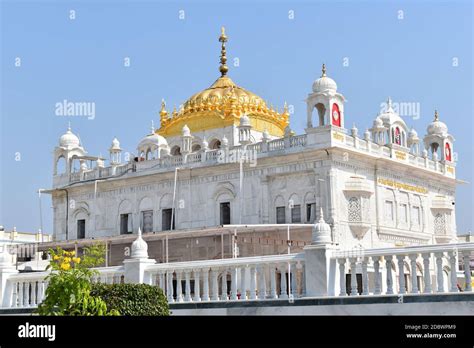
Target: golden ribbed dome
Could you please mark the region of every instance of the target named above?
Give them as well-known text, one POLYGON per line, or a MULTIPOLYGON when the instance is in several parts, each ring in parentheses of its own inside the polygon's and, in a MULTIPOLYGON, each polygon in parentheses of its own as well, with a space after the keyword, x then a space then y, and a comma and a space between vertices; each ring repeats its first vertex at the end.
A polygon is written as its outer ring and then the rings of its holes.
POLYGON ((282 113, 278 113, 273 107, 268 107, 264 100, 255 94, 237 85, 226 75, 228 70, 225 46, 227 39, 223 30, 219 40, 222 44, 220 72, 221 76, 210 87, 191 96, 182 106, 178 112, 174 110, 170 118, 163 100, 160 113, 161 119, 161 126, 157 133, 166 136, 172 136, 180 134, 181 129, 186 123, 192 132, 225 127, 231 125, 237 125, 241 116, 245 114, 249 117, 253 128, 262 132, 266 129, 272 136, 283 136, 284 130, 289 122, 289 115, 286 104, 282 113))

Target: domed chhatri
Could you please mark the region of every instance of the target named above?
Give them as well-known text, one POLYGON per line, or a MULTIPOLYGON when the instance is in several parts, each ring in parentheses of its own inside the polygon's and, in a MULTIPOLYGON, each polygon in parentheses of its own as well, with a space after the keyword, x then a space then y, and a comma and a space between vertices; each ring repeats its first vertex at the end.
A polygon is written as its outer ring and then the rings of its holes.
POLYGON ((148 247, 147 243, 143 240, 141 228, 138 228, 138 236, 136 240, 132 243, 131 250, 131 258, 135 259, 144 258, 144 259, 148 258, 148 247))
POLYGON ((80 147, 80 142, 79 138, 71 131, 70 123, 65 134, 63 134, 60 138, 59 142, 59 146, 65 148, 73 148, 80 147))
POLYGON ((164 136, 173 136, 180 135, 182 127, 187 124, 192 131, 196 132, 239 124, 240 118, 243 114, 247 114, 254 129, 261 132, 267 129, 272 136, 278 137, 283 136, 285 127, 289 124, 289 113, 287 109, 280 113, 267 106, 264 100, 255 94, 235 84, 227 75, 228 70, 225 44, 228 39, 223 28, 218 41, 222 44, 219 70, 221 75, 210 87, 193 95, 184 103, 182 108, 170 118, 164 100, 160 112, 161 126, 157 133, 164 136))
POLYGON ((322 73, 321 77, 314 82, 312 88, 313 92, 317 93, 332 92, 336 92, 337 90, 337 85, 335 81, 327 76, 326 73, 326 67, 324 63, 322 66, 322 73))
POLYGON ((439 115, 437 110, 435 110, 435 113, 434 120, 428 125, 427 130, 427 134, 430 135, 439 135, 444 136, 448 134, 448 129, 447 125, 439 120, 439 115))
POLYGON ((312 235, 312 244, 331 244, 331 227, 324 220, 323 214, 323 210, 321 207, 320 212, 320 218, 318 222, 313 226, 312 235))

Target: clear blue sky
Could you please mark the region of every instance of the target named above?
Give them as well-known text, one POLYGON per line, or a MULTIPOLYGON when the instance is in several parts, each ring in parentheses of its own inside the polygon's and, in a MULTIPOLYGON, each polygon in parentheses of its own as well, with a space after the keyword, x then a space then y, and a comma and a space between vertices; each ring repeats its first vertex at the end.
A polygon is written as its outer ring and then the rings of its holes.
MULTIPOLYGON (((406 121, 423 136, 436 108, 456 139, 454 151, 458 153, 457 177, 473 183, 473 7, 471 1, 430 2, 426 1, 351 1, 343 2, 247 1, 228 3, 221 1, 198 2, 99 1, 1 1, 1 118, 0 223, 9 229, 15 226, 21 231, 36 231, 40 225, 37 188, 51 188, 53 160, 52 151, 69 120, 89 153, 106 155, 112 139, 117 136, 125 150, 134 151, 138 142, 149 130, 151 119, 157 124, 161 98, 165 98, 169 105, 180 104, 194 93, 207 87, 218 77, 219 44, 217 40, 222 24, 227 27, 229 63, 237 56, 241 62, 238 68, 230 66, 230 75, 234 81, 281 108, 285 100, 296 108, 291 123, 296 133, 302 133, 306 122, 305 96, 311 91, 312 82, 320 75, 321 62, 327 63, 329 76, 335 79, 346 98, 346 128, 356 123, 361 133, 370 126, 383 101, 390 95, 394 101, 415 102, 421 106, 421 116, 417 121, 407 116, 406 121), (55 104, 64 100, 96 102, 96 116, 93 121, 83 117, 60 117, 55 115, 55 104), (123 67, 124 57, 131 57, 131 67, 123 67), (75 10, 76 20, 69 20, 70 10, 75 10), (21 57, 21 67, 15 67, 15 57, 21 57), (179 18, 179 10, 185 10, 185 20, 179 18), (290 10, 294 10, 294 20, 288 19, 290 10), (349 66, 343 66, 345 56, 349 59, 349 66), (14 160, 17 152, 22 156, 20 161, 14 160), (453 58, 457 59, 459 66, 453 67, 453 58)), ((458 187, 456 203, 458 231, 464 233, 473 228, 473 190, 471 184, 458 187)), ((44 230, 52 232, 51 200, 47 195, 43 200, 44 230)))

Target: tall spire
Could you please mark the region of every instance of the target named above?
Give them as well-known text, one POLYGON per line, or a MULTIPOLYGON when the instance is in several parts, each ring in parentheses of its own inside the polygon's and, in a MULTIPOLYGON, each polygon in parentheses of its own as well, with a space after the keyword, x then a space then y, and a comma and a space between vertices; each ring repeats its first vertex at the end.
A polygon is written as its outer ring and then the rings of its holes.
POLYGON ((154 122, 155 121, 151 120, 151 134, 154 134, 155 132, 154 122))
POLYGON ((226 63, 227 62, 226 51, 225 43, 227 42, 227 37, 225 33, 225 29, 223 26, 221 29, 221 34, 219 38, 219 42, 221 42, 221 53, 220 60, 221 66, 220 64, 219 70, 221 73, 221 77, 223 77, 227 74, 228 70, 226 63))
POLYGON ((68 131, 71 132, 71 123, 72 122, 68 121, 68 131))
POLYGON ((393 112, 392 101, 391 97, 389 95, 387 102, 387 112, 393 112))
POLYGON ((437 110, 435 110, 434 119, 434 121, 439 121, 439 115, 437 110))
POLYGON ((326 67, 324 63, 322 65, 322 73, 321 77, 325 77, 327 76, 326 73, 326 67))

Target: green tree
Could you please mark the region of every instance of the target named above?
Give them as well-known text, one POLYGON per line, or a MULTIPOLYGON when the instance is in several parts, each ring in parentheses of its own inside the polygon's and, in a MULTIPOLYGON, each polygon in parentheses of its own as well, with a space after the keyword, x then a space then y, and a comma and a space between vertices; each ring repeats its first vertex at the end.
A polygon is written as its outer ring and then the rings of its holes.
POLYGON ((49 249, 52 259, 48 267, 52 272, 46 279, 49 283, 45 293, 45 298, 42 303, 38 306, 37 313, 41 315, 68 315, 72 316, 77 315, 119 315, 120 313, 116 310, 108 310, 105 302, 98 296, 91 295, 91 278, 99 272, 86 267, 94 263, 92 254, 89 254, 90 258, 87 264, 81 263, 81 258, 75 256, 75 251, 66 251, 57 246, 57 250, 49 249))

